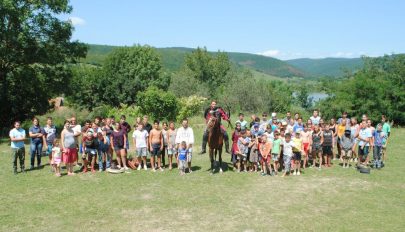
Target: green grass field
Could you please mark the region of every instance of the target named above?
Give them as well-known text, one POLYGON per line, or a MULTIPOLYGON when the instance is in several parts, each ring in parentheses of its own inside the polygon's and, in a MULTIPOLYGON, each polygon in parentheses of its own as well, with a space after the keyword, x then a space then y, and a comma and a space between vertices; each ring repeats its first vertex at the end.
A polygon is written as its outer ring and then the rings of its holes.
MULTIPOLYGON (((152 173, 151 171, 133 171, 129 174, 87 173, 71 177, 65 176, 58 178, 51 174, 49 166, 23 174, 13 175, 10 150, 8 142, 0 145, 0 207, 0 231, 193 231, 403 231, 405 227, 405 190, 403 153, 405 146, 402 140, 405 136, 405 129, 394 129, 388 151, 389 158, 384 169, 373 171, 370 175, 358 173, 355 169, 344 169, 336 163, 332 168, 320 171, 311 169, 305 170, 302 176, 277 177, 261 176, 255 173, 237 173, 229 170, 221 174, 209 175, 209 160, 207 155, 194 155, 193 166, 194 172, 185 176, 180 176, 176 170, 152 173)), ((202 126, 194 125, 199 148, 202 126)), ((227 153, 224 158, 228 163, 230 158, 227 153)), ((29 157, 27 153, 25 162, 29 164, 29 157)))

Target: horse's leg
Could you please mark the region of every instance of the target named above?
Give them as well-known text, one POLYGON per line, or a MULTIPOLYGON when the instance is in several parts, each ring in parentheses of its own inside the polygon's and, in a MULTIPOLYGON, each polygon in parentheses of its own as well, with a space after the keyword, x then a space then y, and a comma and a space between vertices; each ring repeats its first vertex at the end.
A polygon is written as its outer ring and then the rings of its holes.
POLYGON ((220 147, 219 152, 219 167, 220 165, 219 172, 222 173, 223 172, 222 167, 222 147, 220 147))
POLYGON ((211 165, 211 174, 215 173, 214 172, 214 162, 213 153, 213 149, 210 148, 209 150, 209 154, 211 165))

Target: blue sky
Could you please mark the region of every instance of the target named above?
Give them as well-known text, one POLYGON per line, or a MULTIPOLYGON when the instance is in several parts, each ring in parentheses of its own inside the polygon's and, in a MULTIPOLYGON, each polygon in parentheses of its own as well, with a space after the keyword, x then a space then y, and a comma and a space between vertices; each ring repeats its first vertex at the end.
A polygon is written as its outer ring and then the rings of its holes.
POLYGON ((156 47, 189 47, 206 46, 208 50, 218 50, 234 52, 243 52, 261 54, 285 60, 295 58, 307 57, 312 58, 335 57, 358 57, 362 55, 375 56, 396 53, 405 53, 405 1, 388 0, 384 1, 368 0, 345 1, 341 0, 294 0, 264 1, 254 0, 248 1, 212 0, 198 1, 174 0, 170 1, 158 0, 140 1, 132 0, 72 0, 73 12, 64 18, 70 18, 75 26, 73 38, 83 42, 96 44, 119 45, 147 44, 156 47))

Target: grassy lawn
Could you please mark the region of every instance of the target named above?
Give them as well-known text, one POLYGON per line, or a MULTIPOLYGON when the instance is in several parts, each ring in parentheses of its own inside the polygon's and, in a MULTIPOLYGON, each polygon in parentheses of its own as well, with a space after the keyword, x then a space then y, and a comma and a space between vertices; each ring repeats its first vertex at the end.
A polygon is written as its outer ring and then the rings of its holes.
MULTIPOLYGON (((405 146, 402 140, 405 136, 405 129, 394 129, 388 151, 389 158, 384 169, 374 171, 369 175, 359 173, 353 169, 344 169, 336 163, 332 168, 320 171, 309 169, 302 176, 278 177, 262 176, 252 173, 238 173, 228 170, 222 174, 208 175, 209 161, 207 154, 202 156, 194 154, 193 164, 194 172, 185 176, 180 176, 176 170, 152 173, 151 171, 133 171, 129 174, 87 173, 71 177, 65 176, 58 178, 51 174, 48 167, 23 174, 13 175, 9 143, 0 144, 0 207, 0 231, 85 231, 269 231, 402 231, 405 227, 405 186, 404 177, 405 165, 402 157, 405 146)), ((196 125, 191 121, 197 136, 198 148, 201 140, 202 125, 196 125)), ((224 158, 228 163, 230 158, 227 153, 224 158)), ((30 158, 26 153, 26 165, 30 158)))

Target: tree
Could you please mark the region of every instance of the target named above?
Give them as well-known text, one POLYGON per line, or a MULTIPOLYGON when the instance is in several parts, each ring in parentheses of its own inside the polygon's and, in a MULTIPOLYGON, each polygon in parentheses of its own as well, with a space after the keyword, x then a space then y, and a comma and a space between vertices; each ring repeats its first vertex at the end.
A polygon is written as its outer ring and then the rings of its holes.
POLYGON ((206 83, 208 87, 209 93, 208 93, 211 97, 215 96, 217 88, 227 82, 227 74, 231 67, 231 65, 227 54, 223 52, 218 52, 215 57, 207 52, 206 48, 198 48, 191 53, 186 55, 185 60, 185 68, 189 73, 190 75, 201 83, 206 83))
POLYGON ((170 82, 170 75, 160 73, 161 67, 161 61, 158 54, 153 47, 136 45, 132 47, 125 47, 116 49, 107 57, 103 66, 104 74, 101 78, 101 84, 103 91, 103 95, 101 99, 106 103, 113 106, 117 106, 121 103, 130 105, 136 103, 136 96, 138 92, 145 91, 150 86, 156 86, 164 90, 168 89, 170 82))
POLYGON ((177 115, 179 111, 179 105, 177 99, 173 93, 164 91, 154 86, 150 86, 147 90, 143 92, 139 92, 137 96, 139 104, 140 110, 143 114, 149 114, 152 118, 160 120, 166 119, 169 120, 175 120, 177 115))
POLYGON ((57 16, 61 14, 68 14, 73 10, 66 0, 57 1, 21 0, 0 0, 0 7, 0 105, 0 124, 5 125, 18 118, 22 120, 28 117, 45 112, 49 106, 48 99, 64 92, 69 81, 71 74, 66 64, 75 62, 79 57, 85 57, 87 49, 84 45, 76 41, 70 42, 73 28, 69 21, 62 21, 57 16))

